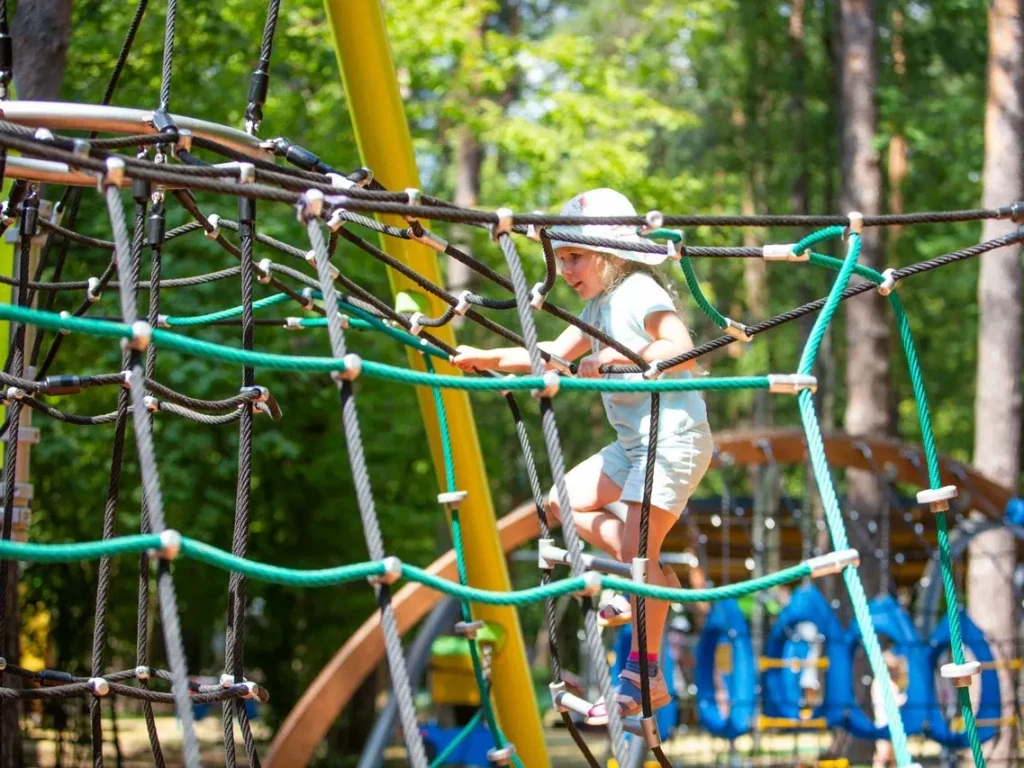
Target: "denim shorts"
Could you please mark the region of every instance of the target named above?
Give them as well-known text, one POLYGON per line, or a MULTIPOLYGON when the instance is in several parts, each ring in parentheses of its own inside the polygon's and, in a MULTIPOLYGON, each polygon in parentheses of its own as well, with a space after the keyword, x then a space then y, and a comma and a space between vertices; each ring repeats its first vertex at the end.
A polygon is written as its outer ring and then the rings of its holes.
MULTIPOLYGON (((713 439, 707 422, 675 435, 659 436, 654 471, 651 504, 668 511, 677 517, 681 514, 689 499, 711 463, 713 451, 713 439)), ((627 449, 617 440, 599 451, 602 472, 623 490, 619 501, 641 503, 643 499, 648 450, 646 444, 627 449)))

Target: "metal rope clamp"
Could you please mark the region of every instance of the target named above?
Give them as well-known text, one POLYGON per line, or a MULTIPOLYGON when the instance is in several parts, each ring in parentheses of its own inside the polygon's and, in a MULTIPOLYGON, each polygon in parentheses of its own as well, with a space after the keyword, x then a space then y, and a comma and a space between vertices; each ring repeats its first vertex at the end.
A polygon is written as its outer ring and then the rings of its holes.
POLYGON ((511 235, 514 215, 512 209, 505 207, 501 207, 495 212, 499 220, 491 226, 491 232, 492 238, 496 243, 501 235, 511 235))
POLYGON ((445 505, 449 511, 457 511, 460 507, 462 503, 468 496, 468 491, 458 491, 439 493, 437 497, 438 503, 445 505))
POLYGON ((240 393, 252 396, 251 407, 253 413, 262 413, 271 417, 274 422, 279 421, 282 415, 281 410, 277 402, 266 387, 255 385, 241 388, 240 393))
POLYGON ((400 577, 402 573, 402 563, 400 559, 393 556, 386 557, 381 561, 384 567, 384 573, 380 575, 372 575, 368 577, 368 581, 374 585, 390 585, 396 582, 400 577))
POLYGON ((935 489, 928 489, 917 492, 916 498, 919 504, 928 504, 932 513, 947 512, 950 508, 949 502, 958 496, 958 492, 956 486, 950 485, 935 489))

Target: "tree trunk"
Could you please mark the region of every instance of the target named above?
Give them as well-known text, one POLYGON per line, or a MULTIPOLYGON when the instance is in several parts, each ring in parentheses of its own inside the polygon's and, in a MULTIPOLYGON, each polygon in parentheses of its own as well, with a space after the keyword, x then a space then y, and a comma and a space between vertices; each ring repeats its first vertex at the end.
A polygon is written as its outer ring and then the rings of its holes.
POLYGON ((33 0, 29 2, 18 3, 12 25, 11 33, 13 38, 15 95, 20 100, 59 100, 66 64, 70 33, 72 0, 33 0))
MULTIPOLYGON (((858 211, 867 216, 878 215, 880 206, 881 178, 878 156, 873 145, 878 120, 874 98, 877 80, 875 0, 841 0, 839 7, 840 67, 841 160, 842 176, 840 202, 843 213, 858 211)), ((845 303, 847 352, 846 365, 847 402, 844 421, 845 430, 854 437, 879 438, 890 434, 889 332, 885 299, 873 290, 845 303)), ((877 521, 884 508, 882 490, 873 472, 848 469, 848 509, 859 514, 858 527, 864 528, 877 521)), ((860 264, 882 270, 878 228, 868 228, 863 231, 860 264)), ((859 570, 868 597, 879 592, 879 569, 867 558, 859 570)), ((847 755, 852 762, 869 759, 873 745, 854 741, 847 755)), ((859 684, 855 689, 855 701, 867 703, 869 687, 859 684)), ((863 677, 855 672, 854 679, 859 681, 863 677)))
MULTIPOLYGON (((17 4, 11 27, 13 52, 14 95, 20 100, 55 100, 59 98, 66 62, 70 33, 72 0, 35 0, 17 4)), ((4 585, 7 614, 3 655, 9 665, 20 663, 19 601, 17 589, 18 579, 18 567, 11 567, 8 582, 4 585)), ((16 700, 4 707, 3 724, 5 744, 0 745, 0 764, 5 768, 24 765, 19 717, 21 708, 16 700)), ((21 687, 17 678, 9 677, 4 680, 4 686, 21 687)), ((26 344, 26 355, 31 351, 26 344)))
MULTIPOLYGON (((1021 437, 1021 343, 1022 281, 1021 248, 1015 245, 982 255, 978 290, 979 310, 977 387, 975 409, 974 466, 987 477, 1015 490, 1019 484, 1021 437)), ((1022 166, 1024 162, 1024 53, 1022 49, 1022 0, 992 0, 989 4, 989 39, 983 206, 1007 205, 1024 197, 1022 166)), ((997 659, 1008 660, 1016 654, 1017 610, 983 610, 990 605, 1016 606, 1012 576, 1016 564, 1014 535, 1002 529, 980 535, 972 541, 968 551, 967 603, 972 617, 987 637, 997 659)), ((994 765, 1016 764, 1017 750, 1015 726, 1004 726, 997 740, 986 745, 987 758, 994 765)), ((999 671, 1004 718, 1014 715, 1014 674, 1004 669, 999 671)), ((983 223, 982 240, 997 238, 1014 230, 1014 223, 994 220, 983 223)))
MULTIPOLYGON (((479 203, 480 181, 480 171, 483 154, 483 148, 468 126, 462 125, 456 130, 456 181, 454 195, 455 204, 462 207, 475 208, 479 203)), ((473 273, 469 267, 453 258, 448 258, 448 291, 457 294, 469 288, 473 273)), ((453 245, 464 252, 471 254, 473 229, 467 226, 453 225, 452 230, 453 245)), ((452 320, 458 328, 463 318, 457 317, 452 320)))

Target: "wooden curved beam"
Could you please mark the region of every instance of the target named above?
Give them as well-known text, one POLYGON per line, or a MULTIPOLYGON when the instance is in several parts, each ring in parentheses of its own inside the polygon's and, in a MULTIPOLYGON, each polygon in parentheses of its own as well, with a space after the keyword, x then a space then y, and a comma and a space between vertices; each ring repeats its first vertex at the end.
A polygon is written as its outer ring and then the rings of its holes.
MULTIPOLYGON (((323 669, 291 711, 274 738, 265 763, 272 768, 280 768, 306 765, 330 726, 368 675, 384 660, 384 646, 378 612, 356 631, 323 669)), ((925 487, 925 478, 909 457, 914 456, 924 467, 924 456, 920 448, 891 440, 856 440, 845 434, 836 433, 823 436, 829 466, 873 470, 872 465, 858 448, 860 442, 866 446, 880 468, 891 464, 899 481, 925 487)), ((780 465, 802 463, 807 455, 804 433, 799 429, 762 429, 750 431, 716 433, 715 438, 719 450, 713 466, 719 466, 725 457, 738 464, 766 464, 768 455, 759 445, 765 440, 776 463, 780 465)), ((971 468, 948 459, 941 459, 942 482, 963 488, 965 476, 975 496, 1001 514, 1011 496, 1011 491, 991 481, 971 468)), ((439 593, 416 582, 402 588, 392 599, 400 633, 404 634, 426 615, 441 597, 439 593)), ((528 503, 518 507, 497 522, 503 551, 507 553, 540 535, 534 504, 528 503)), ((430 566, 429 572, 451 581, 457 578, 454 551, 449 551, 430 566)))
MULTIPOLYGON (((877 466, 884 468, 891 466, 898 480, 923 488, 927 486, 926 478, 910 458, 915 456, 921 468, 925 467, 925 457, 922 448, 893 440, 858 440, 840 432, 823 435, 827 460, 830 466, 873 470, 872 464, 857 447, 861 443, 868 448, 877 466)), ((715 440, 719 450, 714 466, 719 466, 723 455, 728 455, 737 464, 761 464, 767 462, 767 454, 758 445, 759 441, 766 441, 775 460, 779 465, 801 463, 808 457, 804 432, 799 428, 765 429, 715 433, 715 440)), ((1006 506, 1012 495, 1011 490, 992 481, 969 466, 940 456, 940 468, 943 484, 957 485, 962 496, 971 493, 972 503, 981 511, 1001 520, 1006 506), (963 478, 967 479, 967 489, 963 478)))
MULTIPOLYGON (((379 619, 379 612, 375 612, 349 639, 318 675, 292 710, 276 734, 264 764, 272 768, 291 768, 307 765, 315 749, 341 711, 364 680, 384 660, 384 642, 379 619)), ((409 583, 392 597, 399 632, 403 635, 425 616, 441 598, 441 594, 418 583, 409 583)), ((507 552, 539 536, 539 526, 534 503, 528 503, 520 506, 499 520, 498 525, 501 547, 507 552)), ((453 581, 457 579, 456 563, 453 549, 449 551, 429 566, 430 573, 453 581)))

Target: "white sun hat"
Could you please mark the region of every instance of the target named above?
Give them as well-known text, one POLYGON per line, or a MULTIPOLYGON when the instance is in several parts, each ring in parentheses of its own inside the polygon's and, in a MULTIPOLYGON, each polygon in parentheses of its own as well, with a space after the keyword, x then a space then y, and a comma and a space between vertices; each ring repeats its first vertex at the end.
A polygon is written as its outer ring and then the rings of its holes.
MULTIPOLYGON (((667 251, 647 252, 600 246, 581 245, 557 239, 559 234, 599 238, 634 244, 650 244, 650 241, 637 235, 635 226, 623 225, 588 224, 584 225, 558 225, 549 230, 552 249, 573 246, 606 253, 628 260, 654 265, 662 263, 667 257, 667 251)), ((631 202, 622 194, 609 188, 599 188, 576 195, 561 209, 560 216, 611 217, 634 217, 638 215, 631 202)))

